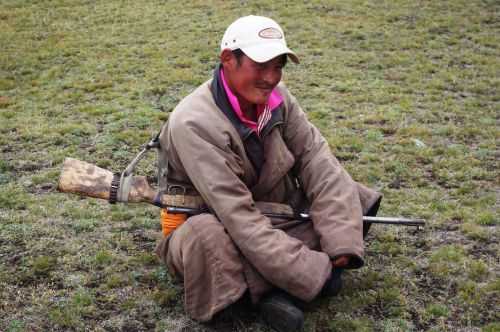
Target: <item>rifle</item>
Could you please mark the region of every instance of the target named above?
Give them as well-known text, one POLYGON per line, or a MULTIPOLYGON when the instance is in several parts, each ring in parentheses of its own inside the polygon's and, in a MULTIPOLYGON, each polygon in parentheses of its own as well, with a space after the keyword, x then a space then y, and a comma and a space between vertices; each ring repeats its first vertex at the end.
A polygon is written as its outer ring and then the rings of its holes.
MULTIPOLYGON (((363 216, 363 222, 367 223, 382 224, 388 224, 406 226, 413 226, 417 227, 425 225, 424 221, 420 219, 414 219, 395 217, 385 217, 367 216, 363 216)), ((284 219, 293 221, 297 221, 297 224, 307 221, 311 221, 311 216, 307 213, 293 213, 287 209, 285 212, 279 213, 267 212, 263 211, 263 214, 269 218, 284 219)), ((209 209, 198 209, 170 206, 161 206, 167 209, 168 212, 173 213, 181 213, 190 215, 194 215, 209 212, 209 209)), ((286 223, 286 225, 293 225, 296 223, 286 223)))
MULTIPOLYGON (((114 185, 113 180, 116 176, 110 171, 86 162, 71 158, 65 158, 58 185, 58 190, 67 193, 74 193, 84 196, 110 200, 110 190, 114 185)), ((127 197, 125 200, 119 197, 117 201, 136 203, 148 203, 166 209, 170 213, 184 213, 190 215, 194 215, 210 211, 206 206, 200 206, 196 208, 176 206, 171 204, 167 194, 161 194, 150 186, 145 176, 131 176, 128 183, 129 189, 127 197)), ((290 222, 280 223, 278 228, 288 228, 299 224, 311 220, 310 214, 304 213, 296 213, 290 206, 283 204, 264 202, 256 202, 256 205, 263 214, 271 218, 284 219, 290 222)), ((363 216, 363 222, 367 224, 373 223, 420 227, 425 225, 424 221, 420 219, 413 219, 390 217, 375 217, 363 216)))

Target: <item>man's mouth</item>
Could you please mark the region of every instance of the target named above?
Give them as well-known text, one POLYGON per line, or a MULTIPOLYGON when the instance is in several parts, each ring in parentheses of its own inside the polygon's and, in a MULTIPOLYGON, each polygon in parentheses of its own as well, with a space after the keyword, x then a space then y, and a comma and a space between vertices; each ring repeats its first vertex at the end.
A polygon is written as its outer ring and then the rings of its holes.
POLYGON ((270 93, 271 93, 271 92, 273 88, 274 87, 267 87, 257 86, 258 89, 264 91, 262 92, 270 93))

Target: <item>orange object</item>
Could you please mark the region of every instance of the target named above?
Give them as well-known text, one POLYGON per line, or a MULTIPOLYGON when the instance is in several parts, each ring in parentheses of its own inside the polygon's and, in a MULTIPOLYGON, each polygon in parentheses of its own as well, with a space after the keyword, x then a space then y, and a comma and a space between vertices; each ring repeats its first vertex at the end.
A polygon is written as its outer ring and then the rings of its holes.
POLYGON ((161 214, 160 216, 163 235, 166 236, 168 235, 181 225, 187 220, 187 214, 176 214, 168 213, 166 209, 161 209, 161 214))

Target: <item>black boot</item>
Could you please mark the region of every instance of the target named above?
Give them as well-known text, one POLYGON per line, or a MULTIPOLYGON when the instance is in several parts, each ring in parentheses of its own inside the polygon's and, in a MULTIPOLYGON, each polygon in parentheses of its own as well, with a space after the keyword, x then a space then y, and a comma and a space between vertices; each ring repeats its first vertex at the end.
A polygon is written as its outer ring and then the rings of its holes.
POLYGON ((334 268, 330 276, 325 283, 321 291, 321 294, 325 296, 334 296, 338 295, 342 288, 342 279, 341 277, 343 270, 342 268, 334 268))
POLYGON ((292 332, 299 331, 303 328, 304 320, 303 314, 301 310, 295 306, 291 300, 291 297, 281 292, 273 292, 265 297, 259 304, 259 308, 262 316, 266 323, 274 329, 280 332, 292 332))

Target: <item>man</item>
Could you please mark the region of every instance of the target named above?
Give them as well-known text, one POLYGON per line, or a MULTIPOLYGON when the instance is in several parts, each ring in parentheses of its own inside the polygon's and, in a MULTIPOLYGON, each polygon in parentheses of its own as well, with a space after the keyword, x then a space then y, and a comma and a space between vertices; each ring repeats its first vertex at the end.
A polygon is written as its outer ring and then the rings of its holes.
POLYGON ((375 214, 381 198, 379 194, 353 181, 330 152, 327 144, 317 129, 311 124, 295 99, 280 80, 287 58, 299 64, 297 56, 287 47, 283 31, 275 21, 265 17, 247 16, 237 20, 228 27, 221 41, 220 64, 215 70, 213 79, 203 84, 178 104, 162 130, 160 141, 162 148, 160 158, 165 166, 162 176, 164 190, 192 197, 198 195, 211 212, 190 217, 184 222, 177 217, 164 213, 166 228, 176 229, 160 242, 157 252, 171 273, 183 279, 185 291, 185 308, 189 316, 200 321, 208 321, 218 312, 235 302, 247 292, 260 309, 265 320, 278 331, 297 331, 303 326, 303 315, 294 300, 309 301, 320 295, 331 296, 337 294, 341 286, 340 273, 344 268, 360 268, 363 264, 363 233, 362 214, 375 214), (285 229, 278 228, 283 220, 267 218, 260 210, 267 205, 261 201, 288 204, 299 210, 308 209, 313 221, 285 229))

